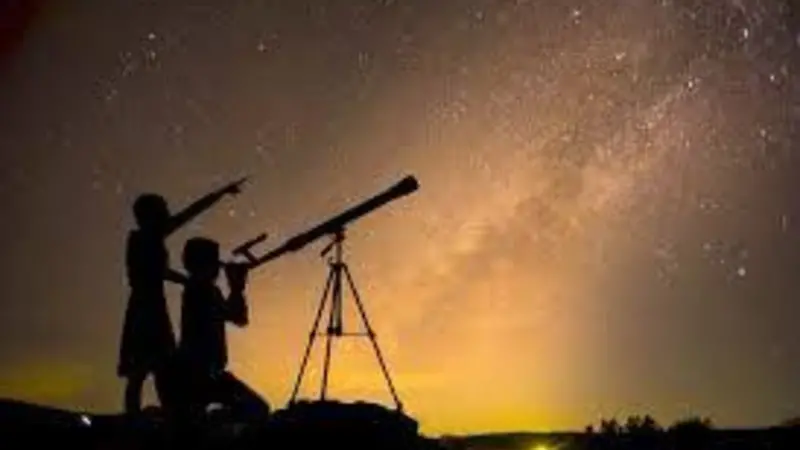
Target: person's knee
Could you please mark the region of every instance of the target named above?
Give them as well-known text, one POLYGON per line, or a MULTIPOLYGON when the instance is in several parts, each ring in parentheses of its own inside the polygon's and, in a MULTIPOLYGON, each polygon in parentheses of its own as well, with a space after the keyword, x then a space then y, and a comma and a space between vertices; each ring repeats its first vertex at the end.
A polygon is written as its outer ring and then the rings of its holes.
POLYGON ((238 397, 240 401, 246 408, 254 413, 261 414, 269 414, 271 411, 271 407, 268 401, 256 392, 248 387, 243 385, 243 389, 238 392, 238 397))
POLYGON ((268 402, 246 384, 230 372, 226 371, 217 376, 215 390, 218 397, 225 403, 248 414, 259 415, 269 414, 272 411, 268 402))
POLYGON ((258 399, 258 404, 257 409, 260 415, 267 415, 271 414, 272 410, 270 404, 264 399, 258 396, 257 401, 258 399))

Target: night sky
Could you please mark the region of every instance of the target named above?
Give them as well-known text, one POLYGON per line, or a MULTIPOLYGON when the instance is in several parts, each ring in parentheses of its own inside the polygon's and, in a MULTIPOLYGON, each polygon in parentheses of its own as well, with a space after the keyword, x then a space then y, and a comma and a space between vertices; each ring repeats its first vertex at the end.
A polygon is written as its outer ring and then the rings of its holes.
MULTIPOLYGON (((406 409, 431 434, 521 429, 580 428, 605 416, 648 412, 664 423, 689 414, 708 415, 724 426, 769 425, 800 414, 800 181, 800 10, 791 0, 580 0, 144 1, 0 1, 0 232, 2 237, 0 315, 0 396, 97 411, 120 411, 123 384, 114 371, 126 297, 123 261, 125 236, 133 224, 131 202, 142 191, 162 192, 174 209, 242 174, 254 177, 239 197, 229 198, 169 240, 174 267, 186 238, 199 235, 217 238, 226 250, 264 231, 271 233, 268 249, 414 173, 421 189, 352 224, 347 242, 352 270, 406 409)), ((327 271, 319 242, 253 272, 250 287, 251 327, 230 330, 232 369, 279 408, 287 401, 327 271)), ((367 342, 349 341, 335 354, 331 393, 345 400, 368 399, 390 405, 390 398, 367 342)), ((178 323, 179 289, 168 290, 173 323, 178 323)), ((303 392, 316 396, 319 371, 314 371, 303 392)))

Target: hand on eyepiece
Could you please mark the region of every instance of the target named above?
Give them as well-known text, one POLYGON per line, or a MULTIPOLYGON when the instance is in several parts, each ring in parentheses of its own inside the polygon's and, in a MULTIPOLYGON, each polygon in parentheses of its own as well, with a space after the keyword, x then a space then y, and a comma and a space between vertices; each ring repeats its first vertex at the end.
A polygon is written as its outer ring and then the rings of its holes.
POLYGON ((246 286, 249 269, 247 264, 239 263, 229 263, 224 266, 227 282, 229 287, 232 292, 243 292, 246 286))

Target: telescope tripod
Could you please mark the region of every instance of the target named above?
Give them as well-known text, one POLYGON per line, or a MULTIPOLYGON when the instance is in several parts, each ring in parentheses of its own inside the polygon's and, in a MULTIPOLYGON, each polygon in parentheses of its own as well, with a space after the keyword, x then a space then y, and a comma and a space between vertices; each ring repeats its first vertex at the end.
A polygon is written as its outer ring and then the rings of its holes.
POLYGON ((323 258, 333 251, 333 256, 328 258, 329 271, 323 292, 309 336, 300 368, 289 403, 294 405, 307 366, 308 360, 316 338, 321 335, 326 337, 324 362, 320 394, 320 400, 325 400, 327 395, 332 348, 334 338, 348 337, 353 336, 358 337, 365 336, 369 338, 395 404, 398 411, 402 411, 402 407, 376 339, 375 333, 371 326, 349 269, 343 258, 343 242, 345 238, 344 228, 340 228, 333 233, 332 240, 320 253, 323 258), (344 332, 343 327, 342 311, 343 303, 343 290, 345 281, 351 292, 366 332, 344 332), (329 309, 327 329, 324 333, 319 332, 320 321, 327 305, 329 309))

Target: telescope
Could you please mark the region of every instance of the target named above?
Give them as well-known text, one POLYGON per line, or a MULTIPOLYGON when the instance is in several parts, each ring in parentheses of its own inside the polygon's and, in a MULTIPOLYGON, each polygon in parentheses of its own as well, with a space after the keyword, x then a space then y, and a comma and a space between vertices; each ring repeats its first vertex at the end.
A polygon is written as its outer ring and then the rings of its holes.
POLYGON ((409 175, 387 189, 308 230, 287 240, 280 246, 258 257, 252 253, 252 247, 266 240, 268 236, 264 233, 244 243, 233 250, 234 256, 242 256, 248 261, 243 264, 249 271, 289 252, 298 251, 323 236, 332 235, 332 241, 321 251, 323 257, 333 249, 334 255, 328 261, 329 273, 316 315, 290 400, 290 404, 294 404, 296 400, 314 340, 320 333, 318 329, 324 308, 329 307, 330 313, 325 335, 327 339, 320 399, 324 401, 327 395, 332 339, 347 336, 364 336, 369 338, 394 401, 398 410, 402 410, 402 405, 395 389, 376 339, 376 335, 370 324, 365 310, 349 269, 343 258, 343 244, 345 227, 350 223, 366 215, 392 201, 415 191, 420 187, 415 177, 409 175), (344 331, 342 316, 343 302, 343 292, 345 287, 349 287, 359 311, 359 315, 366 331, 362 333, 349 333, 344 331))
POLYGON ((368 199, 348 209, 334 217, 314 227, 287 240, 280 246, 258 257, 251 252, 252 248, 267 239, 268 234, 264 233, 244 243, 233 250, 234 255, 244 256, 250 270, 290 252, 296 252, 323 236, 340 234, 348 224, 366 215, 392 201, 412 193, 419 188, 419 183, 414 176, 408 175, 392 186, 368 199))

